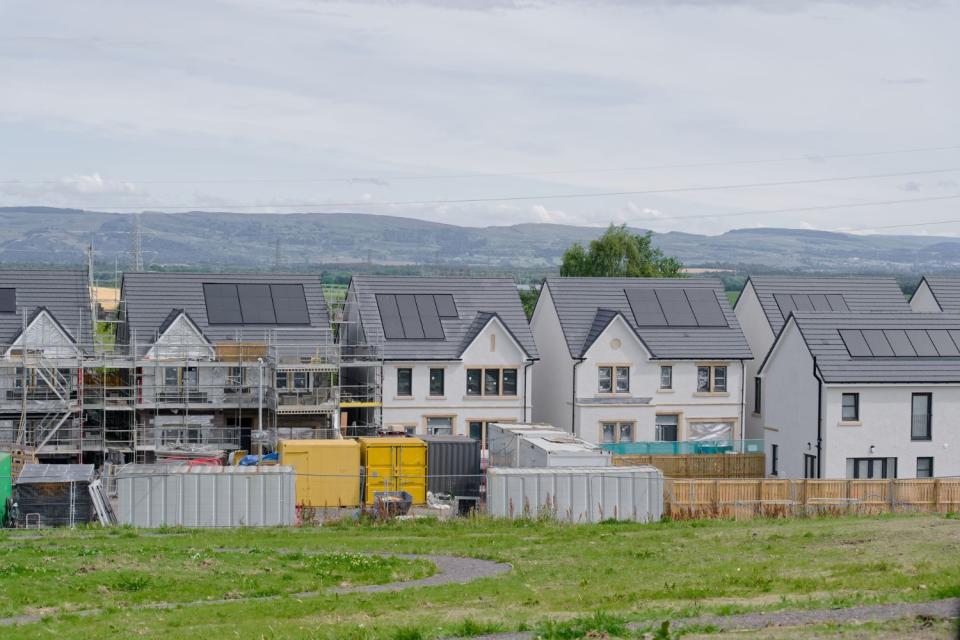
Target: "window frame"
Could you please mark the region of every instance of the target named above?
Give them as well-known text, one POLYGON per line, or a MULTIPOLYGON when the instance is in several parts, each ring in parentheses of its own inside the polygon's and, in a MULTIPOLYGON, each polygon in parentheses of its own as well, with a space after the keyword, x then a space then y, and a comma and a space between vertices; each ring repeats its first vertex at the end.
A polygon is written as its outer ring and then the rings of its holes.
POLYGON ((935 478, 934 467, 934 456, 918 456, 916 459, 916 478, 920 479, 923 478, 935 478), (921 461, 928 461, 929 465, 927 471, 929 475, 920 475, 920 469, 921 461))
POLYGON ((660 364, 659 391, 673 391, 673 364, 660 364), (664 386, 664 375, 666 372, 667 384, 664 386))
POLYGON ((626 364, 599 364, 597 367, 597 395, 630 395, 630 377, 631 379, 630 365, 626 364), (610 374, 609 381, 609 389, 604 389, 602 382, 603 378, 600 373, 605 370, 609 370, 610 374), (621 374, 625 374, 626 384, 626 390, 620 390, 618 385, 621 378, 621 374))
POLYGON ((396 367, 396 396, 399 398, 409 398, 413 397, 413 367, 396 367), (407 382, 409 386, 408 393, 403 393, 401 390, 401 380, 402 376, 408 376, 407 382))
POLYGON ((603 444, 610 444, 629 443, 636 442, 636 422, 629 420, 601 420, 598 424, 599 435, 598 441, 603 444), (604 435, 605 427, 609 425, 613 427, 614 440, 608 441, 604 439, 604 435), (623 436, 625 426, 631 433, 630 439, 624 441, 623 436))
POLYGON ((729 364, 697 363, 696 386, 695 394, 708 395, 729 394, 729 364), (707 370, 707 389, 701 389, 701 370, 707 370), (722 381, 722 388, 717 389, 717 374, 718 370, 722 370, 723 374, 719 377, 722 381))
POLYGON ((779 472, 778 468, 779 464, 779 445, 776 443, 771 443, 771 476, 779 476, 779 472))
POLYGON ((859 457, 857 458, 848 458, 847 461, 853 461, 853 479, 879 480, 886 479, 897 479, 898 458, 894 457, 859 457), (866 462, 868 467, 868 477, 861 477, 859 474, 859 462, 866 462), (875 463, 880 463, 880 477, 871 477, 875 463), (887 471, 890 465, 890 460, 892 460, 892 475, 888 475, 887 471))
POLYGON ((440 414, 436 415, 424 415, 424 434, 429 435, 457 435, 456 420, 456 416, 451 414, 440 414), (449 420, 450 430, 449 434, 445 433, 439 434, 431 431, 430 420, 449 420))
POLYGON ((428 393, 429 397, 438 398, 445 396, 445 367, 429 367, 428 382, 428 393), (439 393, 435 389, 435 374, 439 374, 439 393))
POLYGON ((655 415, 655 442, 680 442, 680 414, 676 413, 659 413, 655 415), (668 440, 662 438, 662 425, 657 423, 660 417, 671 417, 675 419, 676 423, 672 425, 665 425, 671 427, 675 430, 674 439, 668 440))
POLYGON ((843 392, 841 398, 841 422, 848 423, 856 423, 860 422, 860 413, 859 392, 843 392), (846 412, 847 407, 845 403, 848 398, 853 398, 853 405, 854 417, 851 418, 847 417, 846 412))
POLYGON ((804 479, 814 479, 818 477, 816 462, 817 456, 813 454, 804 453, 804 479))
POLYGON ((514 399, 519 398, 519 367, 507 365, 505 366, 475 366, 466 368, 466 396, 470 398, 501 398, 514 399), (508 394, 504 393, 504 372, 512 372, 514 379, 514 394, 508 394), (496 372, 496 377, 497 393, 487 393, 488 374, 496 372), (479 371, 479 392, 471 392, 471 374, 479 371))
POLYGON ((285 389, 289 388, 290 381, 290 377, 288 371, 276 371, 275 376, 275 389, 285 389), (283 382, 281 385, 281 379, 282 378, 283 382))
POLYGON ((754 400, 753 413, 759 416, 762 412, 762 378, 759 376, 754 376, 754 400))
POLYGON ((911 426, 910 435, 911 441, 924 442, 932 441, 932 392, 917 392, 911 394, 911 426), (914 421, 916 417, 914 413, 914 404, 919 397, 925 398, 927 403, 925 417, 925 435, 917 436, 915 433, 915 426, 914 421))

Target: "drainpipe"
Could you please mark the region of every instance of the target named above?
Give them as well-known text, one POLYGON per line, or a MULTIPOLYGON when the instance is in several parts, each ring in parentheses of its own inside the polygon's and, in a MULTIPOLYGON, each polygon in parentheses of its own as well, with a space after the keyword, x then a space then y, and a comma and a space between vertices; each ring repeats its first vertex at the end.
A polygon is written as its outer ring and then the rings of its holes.
POLYGON ((528 394, 529 393, 528 386, 528 368, 535 363, 531 360, 523 366, 523 386, 524 390, 523 407, 523 416, 522 423, 527 423, 527 418, 528 394))
POLYGON ((740 432, 740 443, 741 441, 740 450, 741 454, 745 453, 745 410, 746 406, 745 383, 745 361, 740 359, 741 369, 741 381, 740 432))
POLYGON ((823 411, 823 382, 818 373, 816 356, 813 357, 813 372, 818 384, 818 393, 817 440, 816 447, 817 455, 817 479, 822 478, 822 433, 823 411))
POLYGON ((571 434, 577 436, 576 413, 576 408, 577 370, 578 366, 586 359, 580 358, 574 362, 573 369, 573 375, 571 407, 571 434))
POLYGON ((259 375, 258 396, 258 458, 258 462, 262 462, 263 446, 263 402, 264 380, 263 372, 264 366, 264 361, 262 357, 257 358, 259 375))

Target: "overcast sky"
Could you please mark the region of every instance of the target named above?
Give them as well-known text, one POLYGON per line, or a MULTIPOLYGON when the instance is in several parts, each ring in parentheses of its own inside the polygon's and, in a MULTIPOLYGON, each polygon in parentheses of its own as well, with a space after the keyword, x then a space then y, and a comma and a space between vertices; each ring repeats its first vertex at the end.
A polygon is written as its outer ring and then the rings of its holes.
POLYGON ((812 2, 735 0, 544 2, 493 0, 327 2, 298 0, 202 0, 59 2, 0 0, 0 205, 37 204, 111 210, 353 211, 402 215, 471 226, 540 221, 601 226, 613 221, 647 228, 712 233, 757 225, 911 233, 960 234, 960 223, 883 229, 887 226, 959 218, 960 174, 960 37, 960 2, 812 2), (828 209, 770 213, 815 207, 828 209))

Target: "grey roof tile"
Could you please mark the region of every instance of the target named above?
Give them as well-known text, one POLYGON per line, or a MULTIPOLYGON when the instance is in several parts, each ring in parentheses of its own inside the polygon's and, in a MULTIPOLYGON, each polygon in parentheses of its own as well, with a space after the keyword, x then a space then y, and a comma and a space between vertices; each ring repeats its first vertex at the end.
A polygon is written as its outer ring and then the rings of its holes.
POLYGON ((852 357, 839 333, 843 329, 876 330, 935 330, 939 329, 960 330, 960 314, 944 313, 823 313, 795 312, 793 316, 825 382, 832 383, 960 383, 960 357, 852 357))
POLYGON ((132 272, 123 275, 121 297, 125 322, 121 324, 119 340, 123 342, 137 342, 142 351, 155 341, 174 311, 183 310, 211 343, 239 340, 266 341, 272 335, 278 344, 301 345, 331 341, 330 322, 319 275, 257 272, 259 273, 216 273, 132 272), (204 283, 297 284, 303 285, 310 321, 310 326, 256 325, 211 325, 208 321, 203 288, 204 283))
POLYGON ((851 312, 889 312, 910 311, 910 306, 895 279, 891 277, 866 278, 862 277, 807 277, 785 276, 750 276, 750 280, 774 334, 778 334, 782 328, 785 321, 785 317, 778 305, 775 296, 779 294, 833 295, 838 294, 843 296, 844 301, 851 312))
POLYGON ((960 312, 960 277, 942 276, 923 276, 937 302, 940 306, 942 311, 947 312, 960 312))
POLYGON ((383 341, 385 360, 456 360, 460 358, 465 347, 479 332, 495 314, 531 358, 538 358, 537 351, 515 283, 509 278, 425 277, 397 276, 353 276, 350 287, 356 295, 363 329, 370 341, 383 341), (383 330, 376 300, 376 294, 449 294, 454 297, 458 318, 440 318, 445 338, 441 340, 419 339, 383 340, 383 330))
POLYGON ((571 357, 581 357, 585 349, 599 334, 615 313, 621 314, 656 359, 749 359, 753 357, 719 280, 711 278, 558 278, 547 278, 544 286, 548 287, 557 311, 571 357), (728 327, 638 327, 624 291, 629 288, 675 289, 705 289, 714 291, 727 323, 728 327))
POLYGON ((34 316, 41 307, 46 308, 59 324, 86 350, 90 350, 93 342, 91 327, 92 320, 88 279, 85 270, 14 270, 0 270, 0 288, 16 288, 16 313, 0 313, 0 343, 7 346, 19 335, 23 327, 24 314, 29 318, 34 316))

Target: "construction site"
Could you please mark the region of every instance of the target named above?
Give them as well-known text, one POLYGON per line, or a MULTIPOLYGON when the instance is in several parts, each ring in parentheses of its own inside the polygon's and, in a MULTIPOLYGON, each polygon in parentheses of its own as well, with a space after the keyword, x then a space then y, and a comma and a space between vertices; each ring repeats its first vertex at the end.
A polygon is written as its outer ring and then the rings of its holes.
POLYGON ((231 452, 261 453, 272 450, 279 439, 319 439, 353 435, 376 435, 380 425, 382 346, 370 341, 351 343, 338 338, 363 334, 348 330, 337 309, 327 309, 318 277, 286 274, 126 274, 119 289, 96 287, 90 266, 86 271, 6 271, 0 291, 0 312, 4 342, 0 359, 0 449, 12 452, 14 472, 26 462, 49 462, 94 464, 208 459, 224 461, 231 452), (224 290, 233 295, 238 310, 262 312, 264 294, 272 317, 217 323, 216 312, 230 311, 230 299, 221 297, 224 290))

